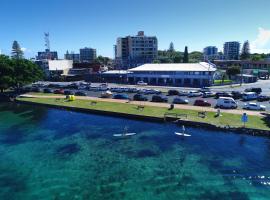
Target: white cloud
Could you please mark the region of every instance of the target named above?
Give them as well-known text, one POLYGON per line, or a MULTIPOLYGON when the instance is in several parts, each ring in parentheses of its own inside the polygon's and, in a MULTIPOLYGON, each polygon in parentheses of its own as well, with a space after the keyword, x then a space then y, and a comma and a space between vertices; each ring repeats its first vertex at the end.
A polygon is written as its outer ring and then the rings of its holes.
POLYGON ((260 27, 258 30, 258 34, 256 39, 253 41, 252 41, 250 46, 252 54, 253 53, 269 53, 270 51, 270 30, 265 29, 260 27))
POLYGON ((23 47, 20 49, 24 52, 28 49, 24 47, 23 47))

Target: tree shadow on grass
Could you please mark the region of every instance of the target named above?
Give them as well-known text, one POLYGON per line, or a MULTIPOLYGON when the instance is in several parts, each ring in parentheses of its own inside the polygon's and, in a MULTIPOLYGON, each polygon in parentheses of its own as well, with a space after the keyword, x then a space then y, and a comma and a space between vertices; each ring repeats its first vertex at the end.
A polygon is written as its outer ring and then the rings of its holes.
POLYGON ((263 117, 262 119, 264 123, 269 129, 270 127, 270 114, 265 113, 260 113, 264 116, 263 117))

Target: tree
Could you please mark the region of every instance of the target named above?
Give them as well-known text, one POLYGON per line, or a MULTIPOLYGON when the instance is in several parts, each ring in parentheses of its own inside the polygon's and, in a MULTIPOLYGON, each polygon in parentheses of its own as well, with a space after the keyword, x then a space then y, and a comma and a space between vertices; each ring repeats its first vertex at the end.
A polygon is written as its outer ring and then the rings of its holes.
POLYGON ((184 56, 183 59, 183 63, 188 63, 189 61, 188 48, 189 47, 185 46, 184 56))
POLYGON ((6 88, 7 89, 12 86, 13 81, 12 77, 13 69, 11 65, 10 60, 7 56, 1 55, 0 56, 0 90, 2 94, 6 88))
POLYGON ((18 42, 15 40, 13 43, 12 47, 12 51, 11 55, 12 53, 12 58, 17 59, 22 59, 23 57, 23 51, 22 51, 20 46, 18 42))
POLYGON ((111 59, 107 57, 99 56, 95 59, 95 62, 100 63, 98 64, 108 65, 108 64, 111 59))
POLYGON ((195 63, 200 62, 203 60, 203 56, 202 52, 196 51, 192 52, 189 54, 189 62, 195 63))
POLYGON ((241 71, 239 66, 232 66, 228 68, 226 72, 229 77, 230 80, 231 78, 231 76, 233 76, 241 73, 239 72, 241 71))
POLYGON ((155 64, 159 64, 160 62, 160 60, 156 59, 155 60, 154 59, 152 63, 155 64))
POLYGON ((250 48, 249 41, 245 41, 243 45, 241 55, 240 56, 241 60, 245 60, 250 58, 250 48))
POLYGON ((172 41, 169 46, 169 47, 168 51, 171 52, 175 52, 174 45, 172 41))
POLYGON ((13 69, 13 73, 12 76, 13 82, 12 86, 16 89, 18 90, 23 86, 30 83, 40 80, 44 78, 44 74, 42 70, 34 63, 28 60, 24 59, 12 59, 11 61, 13 69))

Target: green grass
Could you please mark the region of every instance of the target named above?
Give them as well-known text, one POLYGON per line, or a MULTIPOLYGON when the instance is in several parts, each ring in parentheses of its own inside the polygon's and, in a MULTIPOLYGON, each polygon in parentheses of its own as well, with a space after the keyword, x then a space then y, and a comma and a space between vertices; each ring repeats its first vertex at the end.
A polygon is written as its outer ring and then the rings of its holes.
POLYGON ((64 96, 66 95, 58 94, 50 93, 36 92, 30 92, 25 94, 32 95, 39 96, 37 95, 42 96, 64 96))
MULTIPOLYGON (((120 103, 97 101, 96 105, 91 105, 91 100, 83 100, 67 101, 64 99, 57 100, 53 98, 18 98, 19 101, 23 101, 39 103, 44 104, 59 105, 69 107, 73 107, 84 108, 92 110, 98 110, 115 112, 120 113, 136 114, 137 115, 158 117, 163 118, 165 113, 168 113, 168 109, 166 108, 150 106, 145 106, 144 110, 138 110, 136 105, 125 103, 120 103)), ((169 113, 187 114, 187 120, 199 122, 204 122, 221 126, 229 125, 232 127, 240 127, 243 125, 241 121, 241 115, 225 113, 222 113, 222 116, 217 118, 214 117, 215 113, 213 112, 207 112, 207 117, 205 118, 198 117, 198 111, 192 110, 185 110, 175 109, 169 113)), ((269 130, 269 121, 267 126, 267 121, 263 117, 255 116, 249 116, 249 121, 245 126, 249 128, 254 128, 266 130, 269 130)))
POLYGON ((223 80, 214 80, 214 84, 227 84, 233 82, 230 80, 226 80, 228 79, 221 81, 223 80))

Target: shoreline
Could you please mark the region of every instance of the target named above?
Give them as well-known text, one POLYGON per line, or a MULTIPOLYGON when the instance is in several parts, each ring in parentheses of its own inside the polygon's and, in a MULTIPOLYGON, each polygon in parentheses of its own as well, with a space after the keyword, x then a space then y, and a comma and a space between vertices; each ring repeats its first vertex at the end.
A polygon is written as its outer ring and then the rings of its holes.
POLYGON ((93 114, 104 115, 118 117, 122 117, 132 119, 145 121, 162 122, 162 123, 169 122, 173 122, 179 125, 184 125, 197 127, 201 127, 212 130, 217 130, 229 132, 233 132, 241 134, 245 134, 257 136, 265 136, 269 137, 270 135, 270 130, 259 129, 255 128, 237 127, 230 127, 229 125, 225 125, 225 126, 213 124, 207 122, 191 121, 193 120, 183 119, 179 118, 170 116, 165 118, 156 116, 142 115, 127 113, 102 110, 88 108, 84 108, 67 105, 59 105, 41 102, 34 102, 25 100, 22 98, 18 98, 14 101, 17 103, 25 104, 30 105, 34 105, 43 106, 51 108, 70 110, 72 111, 93 114))

